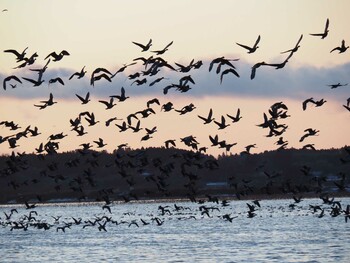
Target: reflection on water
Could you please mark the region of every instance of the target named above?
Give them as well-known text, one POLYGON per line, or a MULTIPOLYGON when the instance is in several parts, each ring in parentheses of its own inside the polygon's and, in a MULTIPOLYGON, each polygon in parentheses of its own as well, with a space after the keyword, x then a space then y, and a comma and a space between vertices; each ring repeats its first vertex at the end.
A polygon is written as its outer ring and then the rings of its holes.
POLYGON ((59 204, 41 205, 29 211, 22 206, 1 206, 0 250, 1 262, 99 262, 104 260, 110 262, 249 262, 348 262, 350 230, 350 222, 346 223, 343 211, 350 202, 350 198, 339 198, 341 206, 339 215, 334 214, 334 204, 325 204, 319 199, 306 199, 297 204, 292 200, 272 200, 260 201, 260 208, 251 201, 230 201, 227 206, 209 202, 198 204, 186 202, 110 204, 112 214, 106 209, 102 209, 103 204, 59 204), (253 217, 249 218, 247 203, 254 206, 253 217), (17 210, 8 218, 13 208, 17 210), (318 205, 321 209, 312 209, 318 205), (295 203, 295 207, 289 205, 295 203))

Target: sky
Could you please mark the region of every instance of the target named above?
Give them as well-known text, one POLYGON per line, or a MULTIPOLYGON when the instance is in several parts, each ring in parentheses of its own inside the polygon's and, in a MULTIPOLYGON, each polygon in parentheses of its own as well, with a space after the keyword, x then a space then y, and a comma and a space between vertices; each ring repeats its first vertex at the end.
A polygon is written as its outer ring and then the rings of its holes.
POLYGON ((237 143, 228 153, 241 153, 248 144, 257 144, 252 153, 276 149, 278 137, 266 137, 269 131, 256 126, 264 121, 263 116, 274 103, 282 101, 287 106, 290 117, 278 122, 289 126, 282 136, 288 143, 287 148, 299 148, 308 143, 313 144, 317 149, 338 148, 349 144, 350 125, 349 120, 350 112, 343 107, 350 96, 350 85, 331 89, 328 85, 349 82, 350 61, 349 50, 340 54, 330 51, 341 44, 344 39, 347 46, 350 40, 348 29, 350 19, 346 13, 350 6, 350 1, 219 1, 126 1, 11 1, 0 2, 0 81, 11 75, 36 79, 37 74, 29 69, 42 68, 46 63, 45 57, 52 52, 68 51, 70 55, 57 62, 51 62, 43 76, 45 82, 37 88, 22 78, 22 84, 11 81, 6 90, 0 89, 0 121, 13 121, 23 128, 13 132, 5 125, 0 126, 0 137, 10 136, 30 125, 38 127, 41 134, 35 137, 21 138, 16 149, 10 149, 8 142, 0 143, 0 154, 7 154, 13 151, 30 153, 51 135, 62 132, 69 135, 60 142, 60 151, 79 149, 81 143, 92 142, 101 137, 107 144, 102 150, 113 151, 119 144, 127 143, 133 148, 163 146, 166 139, 175 139, 178 148, 191 149, 179 140, 190 135, 196 136, 200 147, 208 147, 208 154, 218 155, 225 151, 210 146, 209 134, 229 143, 237 143), (127 76, 145 69, 140 61, 114 77, 111 83, 101 79, 92 88, 90 81, 92 71, 100 66, 114 73, 124 65, 132 63, 134 58, 156 56, 151 51, 163 49, 170 41, 174 42, 161 57, 177 69, 175 62, 186 66, 192 61, 203 61, 203 67, 184 73, 163 69, 155 76, 147 78, 148 83, 138 86, 127 76), (122 132, 114 125, 124 122, 117 120, 107 127, 103 122, 112 117, 125 120, 128 115, 147 108, 146 101, 157 97, 161 105, 152 105, 156 114, 140 119, 142 130, 136 134, 131 131, 122 132), (221 57, 239 60, 232 62, 241 77, 226 74, 220 84, 220 74, 208 70, 211 60, 221 57), (234 115, 239 107, 243 118, 220 131, 214 123, 204 125, 197 115, 206 116, 211 108, 216 121, 227 114, 234 115), (99 123, 91 127, 83 120, 82 124, 88 133, 80 138, 71 130, 69 119, 74 119, 83 111, 94 112, 99 123), (250 79, 251 67, 257 62, 280 63, 289 55, 280 52, 293 48, 302 34, 299 50, 293 54, 284 68, 277 70, 272 67, 259 67, 254 80, 250 79), (23 68, 15 69, 18 65, 13 54, 1 52, 8 49, 23 50, 27 48, 27 57, 36 52, 38 57, 34 64, 23 68), (163 88, 190 74, 195 82, 188 92, 181 93, 172 89, 164 96, 163 88), (120 93, 121 87, 125 88, 128 99, 107 111, 99 100, 109 100, 109 96, 120 93), (161 106, 170 100, 178 110, 192 102, 196 107, 193 111, 182 115, 175 111, 161 112, 161 106), (302 111, 302 102, 311 97, 316 100, 325 99, 326 103, 320 107, 309 105, 306 111, 302 111), (58 103, 41 110, 33 105, 47 99, 51 92, 58 103), (307 127, 320 130, 318 136, 310 137, 300 144, 299 140, 307 127), (250 54, 236 43, 252 46, 260 34, 261 39, 255 52, 250 54), (159 130, 148 141, 140 141, 145 134, 145 128, 155 127, 159 130), (309 34, 323 32, 328 17, 330 23, 328 36, 324 39, 309 34), (84 78, 68 80, 70 76, 85 66, 87 73, 84 78), (81 105, 75 94, 83 95, 91 93, 91 101, 85 105, 81 105), (145 44, 152 38, 152 47, 144 53, 134 42, 145 44), (48 80, 59 76, 64 80, 65 86, 56 83, 48 85, 48 80), (162 81, 151 87, 149 83, 158 77, 165 77, 162 81), (10 84, 16 84, 16 88, 11 88, 10 84))

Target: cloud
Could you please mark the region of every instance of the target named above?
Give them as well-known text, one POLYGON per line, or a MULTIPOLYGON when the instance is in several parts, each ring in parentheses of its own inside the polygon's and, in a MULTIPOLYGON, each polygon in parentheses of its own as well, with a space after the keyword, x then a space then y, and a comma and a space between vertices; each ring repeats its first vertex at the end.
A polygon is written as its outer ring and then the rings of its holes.
MULTIPOLYGON (((76 70, 65 68, 48 68, 44 74, 45 81, 39 88, 24 80, 22 84, 18 83, 16 88, 12 90, 9 84, 6 91, 1 89, 0 96, 24 99, 46 97, 49 90, 54 93, 56 98, 75 99, 75 94, 85 94, 89 91, 98 97, 103 98, 120 93, 120 88, 124 87, 128 96, 163 95, 163 88, 172 83, 178 83, 180 78, 187 75, 191 75, 196 84, 190 84, 191 89, 185 93, 180 93, 174 89, 170 89, 167 93, 179 96, 231 96, 251 98, 271 98, 303 100, 310 97, 317 99, 325 97, 334 99, 342 103, 350 96, 349 86, 342 87, 332 90, 327 85, 338 83, 347 83, 349 79, 350 63, 331 67, 324 67, 320 68, 306 65, 299 67, 294 67, 288 64, 282 69, 277 70, 267 66, 258 68, 255 79, 251 80, 250 77, 252 64, 242 61, 233 62, 241 78, 238 78, 232 74, 225 75, 220 85, 220 74, 215 74, 215 68, 209 73, 209 61, 203 61, 203 66, 198 69, 193 69, 187 73, 174 72, 168 69, 163 69, 155 76, 150 77, 146 76, 147 83, 139 86, 127 77, 130 75, 145 70, 143 65, 132 65, 126 71, 119 73, 113 78, 111 83, 103 79, 96 81, 94 88, 90 84, 91 70, 81 79, 68 80, 72 74, 80 69, 76 70), (48 85, 49 80, 60 76, 65 82, 64 86, 56 83, 48 85), (152 86, 148 85, 160 76, 166 78, 152 86)), ((36 78, 38 74, 27 69, 20 69, 13 74, 20 77, 36 78)), ((1 81, 8 75, 0 74, 1 81)), ((145 78, 141 76, 137 79, 145 78)))

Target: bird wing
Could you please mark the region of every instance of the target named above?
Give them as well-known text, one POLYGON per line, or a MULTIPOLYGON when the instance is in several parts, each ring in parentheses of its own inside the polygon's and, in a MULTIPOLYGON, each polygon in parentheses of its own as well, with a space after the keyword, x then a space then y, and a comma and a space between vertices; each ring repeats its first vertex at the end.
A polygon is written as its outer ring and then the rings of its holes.
POLYGON ((171 41, 164 49, 164 50, 171 46, 173 43, 173 41, 171 41))
POLYGON ((51 56, 55 58, 56 56, 57 58, 57 56, 56 52, 52 52, 48 55, 47 56, 46 58, 45 56, 45 60, 51 56))
POLYGON ((37 84, 37 81, 35 80, 24 77, 21 78, 23 79, 34 84, 37 84))
POLYGON ((303 37, 303 34, 302 34, 299 39, 297 43, 296 44, 297 47, 300 43, 303 37))
POLYGON ((249 50, 253 49, 250 47, 236 42, 236 44, 248 50, 249 50))
POLYGON ((329 25, 329 19, 327 18, 324 32, 326 33, 328 29, 329 25))
POLYGON ((259 35, 254 45, 254 48, 256 48, 258 44, 259 43, 261 38, 260 39, 260 35, 259 35))
POLYGON ((143 49, 145 49, 145 45, 135 42, 131 42, 134 44, 142 48, 143 49))

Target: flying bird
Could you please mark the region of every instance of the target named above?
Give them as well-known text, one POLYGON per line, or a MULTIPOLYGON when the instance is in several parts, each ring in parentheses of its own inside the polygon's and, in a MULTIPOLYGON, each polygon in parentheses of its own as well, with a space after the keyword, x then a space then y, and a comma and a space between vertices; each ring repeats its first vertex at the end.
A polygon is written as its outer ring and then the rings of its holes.
POLYGON ((80 104, 86 104, 90 101, 89 96, 90 98, 90 92, 88 92, 85 97, 86 98, 84 98, 77 94, 75 94, 79 99, 82 103, 80 104))
POLYGON ((59 77, 51 79, 50 79, 48 83, 50 84, 48 85, 58 82, 62 85, 64 85, 64 84, 63 80, 59 77))
POLYGON ((236 116, 232 116, 228 114, 226 114, 228 118, 229 117, 232 121, 233 123, 238 122, 242 117, 240 114, 240 110, 238 107, 237 111, 236 116))
POLYGON ((350 46, 345 46, 345 40, 342 40, 342 42, 341 46, 333 48, 330 52, 331 54, 333 51, 337 51, 335 50, 339 51, 339 55, 340 53, 344 53, 349 47, 350 46))
POLYGON ((110 98, 110 101, 106 101, 100 100, 98 101, 106 106, 106 110, 109 109, 113 108, 116 104, 114 102, 114 98, 110 98))
POLYGON ((50 57, 52 57, 54 62, 59 61, 65 56, 69 56, 70 55, 66 50, 62 50, 58 55, 56 52, 51 52, 45 59, 45 60, 49 58, 50 57))
POLYGON ((263 62, 256 63, 252 68, 250 78, 253 79, 255 78, 257 68, 258 68, 264 65, 267 65, 267 63, 263 61, 263 62))
POLYGON ((258 44, 259 43, 261 38, 260 39, 260 35, 259 35, 254 45, 252 46, 254 47, 250 47, 246 45, 241 44, 236 42, 236 44, 248 50, 248 54, 253 53, 257 50, 258 47, 259 49, 258 44))
POLYGON ((135 42, 131 42, 134 44, 140 47, 141 47, 142 51, 143 52, 147 51, 152 45, 152 39, 150 39, 148 43, 145 45, 135 42))
POLYGON ((320 36, 322 40, 323 39, 326 38, 328 34, 329 30, 328 27, 329 29, 329 20, 327 17, 326 24, 324 30, 324 32, 323 33, 309 34, 312 36, 320 36))
POLYGON ((160 55, 164 54, 173 43, 173 41, 171 41, 168 45, 161 50, 155 51, 150 51, 157 54, 155 55, 160 55))
POLYGON ((210 109, 207 117, 203 117, 199 115, 197 115, 200 119, 204 121, 204 124, 208 124, 212 122, 214 119, 212 116, 213 115, 213 111, 211 107, 210 109))
POLYGON ((222 82, 224 74, 225 75, 229 73, 231 73, 238 77, 239 78, 240 76, 239 75, 234 68, 230 68, 225 70, 221 73, 220 82, 221 84, 222 82))
POLYGON ((299 39, 294 48, 281 52, 281 54, 287 53, 289 52, 293 53, 297 52, 300 47, 300 45, 299 45, 303 37, 303 35, 301 35, 299 39))
POLYGON ((114 98, 116 98, 120 101, 118 102, 122 102, 129 98, 128 96, 125 96, 125 90, 123 86, 121 89, 121 95, 113 95, 109 97, 114 98))
POLYGON ((16 57, 16 61, 19 62, 25 60, 26 50, 29 48, 27 47, 20 53, 17 51, 13 49, 4 50, 5 53, 11 53, 15 55, 16 57))
POLYGON ((12 80, 14 80, 20 83, 22 83, 22 82, 17 76, 13 75, 12 75, 10 76, 9 76, 5 78, 4 77, 3 84, 3 89, 6 90, 6 83, 12 80))
POLYGON ((101 148, 107 145, 108 144, 105 144, 102 138, 99 138, 98 141, 92 141, 97 144, 98 148, 101 148))
POLYGON ((300 138, 299 142, 303 142, 305 138, 309 137, 310 136, 316 136, 316 134, 320 131, 318 130, 313 129, 311 128, 307 128, 309 129, 305 129, 304 132, 307 132, 300 138))
POLYGON ((349 85, 347 84, 349 83, 343 84, 340 83, 340 82, 336 84, 334 84, 326 85, 332 88, 330 89, 334 89, 340 87, 349 85))
POLYGON ((231 124, 226 124, 226 121, 224 116, 221 116, 221 122, 214 121, 214 123, 218 125, 219 128, 217 129, 224 129, 230 125, 231 124))
POLYGON ((85 65, 81 70, 80 72, 76 72, 72 74, 69 78, 70 81, 74 76, 77 76, 78 79, 80 79, 84 77, 87 72, 86 70, 85 72, 85 65))

